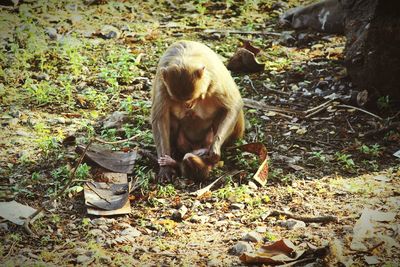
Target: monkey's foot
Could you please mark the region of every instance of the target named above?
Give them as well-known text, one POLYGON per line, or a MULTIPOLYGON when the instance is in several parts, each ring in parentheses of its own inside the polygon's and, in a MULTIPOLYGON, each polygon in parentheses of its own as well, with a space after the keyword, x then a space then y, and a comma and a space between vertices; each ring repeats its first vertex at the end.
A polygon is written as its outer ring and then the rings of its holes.
POLYGON ((172 158, 168 155, 167 155, 160 157, 158 160, 158 164, 161 166, 176 166, 177 164, 177 162, 172 158))

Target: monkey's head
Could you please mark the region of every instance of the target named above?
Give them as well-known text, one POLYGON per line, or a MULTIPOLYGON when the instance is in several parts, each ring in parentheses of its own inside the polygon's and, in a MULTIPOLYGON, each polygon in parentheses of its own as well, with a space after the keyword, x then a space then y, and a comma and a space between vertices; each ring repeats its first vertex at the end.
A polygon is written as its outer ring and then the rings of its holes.
POLYGON ((181 168, 182 175, 190 179, 200 182, 206 180, 208 177, 213 165, 209 163, 201 157, 192 153, 187 153, 184 157, 182 161, 181 168))
POLYGON ((204 99, 210 82, 207 76, 207 72, 204 65, 200 64, 195 64, 191 64, 171 65, 167 67, 162 68, 161 71, 163 81, 167 89, 168 93, 172 100, 182 102, 189 104, 198 99, 204 99))

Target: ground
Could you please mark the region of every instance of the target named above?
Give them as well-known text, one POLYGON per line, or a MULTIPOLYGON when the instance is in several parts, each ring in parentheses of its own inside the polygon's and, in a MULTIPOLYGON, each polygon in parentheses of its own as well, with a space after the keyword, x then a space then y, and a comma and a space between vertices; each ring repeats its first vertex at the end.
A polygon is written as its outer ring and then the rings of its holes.
POLYGON ((223 183, 201 198, 193 197, 190 192, 209 183, 196 184, 184 179, 169 185, 157 185, 154 181, 155 170, 145 159, 138 160, 131 177, 142 185, 130 197, 132 211, 129 215, 100 218, 87 215, 82 191, 83 182, 96 177, 95 168, 85 164, 79 166, 73 186, 58 201, 48 204, 45 213, 30 225, 36 236, 28 235, 23 228, 5 220, 1 224, 0 262, 5 266, 24 265, 35 266, 62 265, 160 266, 165 265, 192 266, 236 266, 245 265, 231 250, 246 233, 258 232, 262 239, 247 243, 255 250, 266 244, 283 239, 291 240, 298 248, 308 245, 330 248, 325 255, 311 257, 312 266, 342 264, 362 266, 377 260, 377 266, 399 266, 400 258, 399 248, 400 164, 394 154, 399 148, 400 133, 396 129, 377 132, 386 122, 400 120, 397 111, 386 98, 375 100, 360 111, 340 105, 349 103, 339 100, 315 115, 306 117, 301 113, 329 100, 323 97, 334 94, 342 97, 357 89, 347 77, 343 62, 344 37, 306 32, 294 32, 278 25, 278 16, 289 8, 305 2, 297 0, 280 1, 200 1, 27 1, 0 9, 1 64, 0 71, 0 154, 1 202, 14 200, 37 209, 65 185, 78 157, 71 146, 61 144, 66 137, 74 136, 79 144, 85 144, 94 135, 110 142, 136 136, 131 141, 111 146, 117 150, 145 149, 155 153, 149 121, 151 81, 161 54, 174 41, 184 39, 199 41, 214 49, 226 63, 242 42, 248 40, 262 51, 256 59, 265 65, 264 71, 253 73, 232 73, 243 96, 283 110, 277 112, 245 107, 246 135, 238 144, 260 142, 267 147, 269 159, 269 176, 266 186, 256 188, 247 184, 260 165, 255 156, 235 150, 225 151, 224 166, 212 173, 211 180, 231 170, 242 170, 240 175, 224 177, 223 183), (274 215, 273 211, 289 212, 296 216, 312 217, 331 215, 337 217, 336 221, 322 223, 308 222, 291 228, 289 214, 274 215), (116 110, 126 114, 124 123, 107 128, 103 122, 116 110), (183 206, 188 209, 181 221, 172 215, 183 206), (365 249, 353 247, 358 239, 365 249), (372 211, 381 211, 377 217, 372 211))

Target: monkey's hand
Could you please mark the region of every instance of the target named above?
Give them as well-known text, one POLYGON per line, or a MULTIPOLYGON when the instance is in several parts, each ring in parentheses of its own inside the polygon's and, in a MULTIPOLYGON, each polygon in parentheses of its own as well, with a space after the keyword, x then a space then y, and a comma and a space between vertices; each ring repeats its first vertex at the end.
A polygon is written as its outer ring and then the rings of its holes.
POLYGON ((215 164, 219 162, 221 155, 221 151, 220 146, 214 143, 210 149, 209 152, 208 156, 206 157, 208 162, 212 163, 210 164, 215 164))
POLYGON ((175 174, 175 170, 170 166, 160 166, 159 172, 156 178, 158 182, 163 183, 172 182, 173 178, 173 177, 175 174))
POLYGON ((167 155, 160 157, 158 160, 158 164, 161 166, 170 166, 175 167, 177 166, 177 162, 172 158, 168 155, 167 155))

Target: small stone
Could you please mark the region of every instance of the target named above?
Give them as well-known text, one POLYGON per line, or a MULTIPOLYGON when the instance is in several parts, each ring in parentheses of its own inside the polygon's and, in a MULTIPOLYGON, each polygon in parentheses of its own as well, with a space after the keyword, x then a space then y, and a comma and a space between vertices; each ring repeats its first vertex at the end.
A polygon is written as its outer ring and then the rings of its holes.
POLYGON ((238 210, 244 209, 245 205, 241 203, 233 203, 229 206, 233 209, 240 209, 238 210))
POLYGON ((83 264, 87 265, 93 261, 94 259, 95 258, 84 255, 79 255, 76 260, 77 263, 79 264, 83 264))
POLYGON ((0 223, 0 230, 8 231, 8 224, 6 223, 0 223))
POLYGON ((209 216, 203 215, 193 215, 190 219, 190 221, 194 223, 198 223, 203 224, 209 221, 209 216))
POLYGON ((246 241, 258 243, 262 241, 263 241, 263 239, 262 235, 257 232, 253 231, 251 232, 250 232, 244 235, 241 239, 242 241, 246 241))
POLYGON ((93 236, 98 236, 103 235, 103 231, 99 229, 93 229, 89 231, 89 234, 93 236))
POLYGON ((186 214, 188 210, 186 206, 184 204, 183 206, 178 209, 180 210, 175 210, 172 215, 171 218, 172 220, 177 221, 182 221, 183 218, 186 214))
POLYGON ((52 40, 56 40, 60 37, 59 36, 56 29, 51 27, 47 27, 45 30, 45 31, 52 40))
POLYGON ((120 31, 115 27, 111 25, 105 25, 101 30, 102 37, 106 39, 110 39, 119 38, 120 36, 120 31))
POLYGON ((266 233, 268 229, 266 228, 268 227, 262 226, 258 226, 255 230, 256 232, 261 233, 266 233))
POLYGON ((107 224, 107 220, 105 218, 101 217, 99 218, 94 219, 90 222, 94 225, 103 225, 107 224))
POLYGON ((369 265, 375 265, 380 263, 379 259, 375 256, 364 256, 364 258, 365 262, 369 265))
POLYGON ((247 242, 243 241, 240 241, 234 245, 230 250, 231 254, 238 256, 239 256, 246 252, 252 252, 253 250, 253 249, 252 245, 247 242))
POLYGON ((290 230, 293 230, 301 228, 305 228, 306 226, 306 224, 302 221, 297 220, 293 219, 289 219, 285 221, 283 221, 281 222, 281 226, 285 227, 290 230))
POLYGON ((112 258, 110 256, 104 255, 100 255, 99 258, 100 263, 103 264, 110 265, 112 262, 112 258))
POLYGON ((141 232, 136 229, 132 227, 124 229, 121 233, 122 236, 137 237, 141 235, 141 232))

